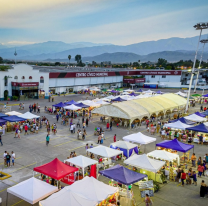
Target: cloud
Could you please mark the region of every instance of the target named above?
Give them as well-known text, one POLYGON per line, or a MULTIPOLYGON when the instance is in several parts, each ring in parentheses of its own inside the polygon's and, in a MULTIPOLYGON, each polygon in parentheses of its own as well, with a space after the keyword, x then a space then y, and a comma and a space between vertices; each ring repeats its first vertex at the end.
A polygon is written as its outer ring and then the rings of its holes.
POLYGON ((37 43, 35 42, 21 41, 10 41, 2 44, 7 45, 27 45, 37 43))

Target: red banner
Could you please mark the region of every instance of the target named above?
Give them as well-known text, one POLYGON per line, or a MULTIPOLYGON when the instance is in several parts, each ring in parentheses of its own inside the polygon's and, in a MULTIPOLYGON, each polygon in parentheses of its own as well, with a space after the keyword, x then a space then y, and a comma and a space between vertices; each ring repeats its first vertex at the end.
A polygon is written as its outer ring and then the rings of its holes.
POLYGON ((12 86, 26 87, 39 86, 39 82, 11 82, 12 84, 12 86))
POLYGON ((91 178, 91 176, 95 178, 96 178, 97 174, 96 176, 97 172, 96 169, 96 165, 91 165, 90 176, 91 178))

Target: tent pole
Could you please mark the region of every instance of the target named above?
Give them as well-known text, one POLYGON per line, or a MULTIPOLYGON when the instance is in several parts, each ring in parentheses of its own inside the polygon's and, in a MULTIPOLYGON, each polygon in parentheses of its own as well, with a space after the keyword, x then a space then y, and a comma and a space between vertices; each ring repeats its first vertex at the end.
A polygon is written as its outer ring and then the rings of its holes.
POLYGON ((184 154, 184 164, 185 162, 185 152, 184 154))
POLYGON ((8 193, 7 191, 6 202, 6 206, 8 206, 8 193))

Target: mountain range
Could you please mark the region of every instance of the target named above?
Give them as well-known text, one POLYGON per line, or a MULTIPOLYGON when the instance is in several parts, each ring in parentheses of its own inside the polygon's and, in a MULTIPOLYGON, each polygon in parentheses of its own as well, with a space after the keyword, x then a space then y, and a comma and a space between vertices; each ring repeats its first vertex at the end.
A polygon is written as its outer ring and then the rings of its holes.
MULTIPOLYGON (((36 61, 51 60, 51 61, 60 59, 66 61, 68 56, 71 55, 73 60, 76 54, 81 54, 83 61, 95 61, 99 62, 103 61, 122 62, 131 62, 139 59, 142 61, 154 61, 160 58, 165 58, 169 61, 185 60, 189 59, 193 59, 194 51, 195 51, 198 39, 198 35, 197 37, 183 38, 173 37, 173 38, 157 40, 158 41, 152 41, 142 42, 124 46, 119 45, 105 44, 97 44, 89 42, 66 43, 59 41, 50 41, 46 42, 27 45, 16 47, 17 54, 17 59, 22 60, 32 60, 36 61)), ((0 45, 0 56, 6 59, 14 59, 14 55, 15 47, 8 48, 1 44, 0 45)), ((203 39, 207 38, 205 34, 201 37, 203 39)), ((208 51, 208 47, 205 47, 205 52, 208 51)), ((201 49, 202 45, 198 48, 201 49)))

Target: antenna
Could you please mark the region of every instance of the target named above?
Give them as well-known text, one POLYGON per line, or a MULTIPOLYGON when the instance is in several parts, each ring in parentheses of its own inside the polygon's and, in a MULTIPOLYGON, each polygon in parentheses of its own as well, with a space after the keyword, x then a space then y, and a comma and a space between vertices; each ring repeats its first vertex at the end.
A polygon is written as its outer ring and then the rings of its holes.
POLYGON ((14 52, 15 58, 15 65, 16 63, 16 58, 17 54, 16 49, 15 47, 15 54, 14 52))

